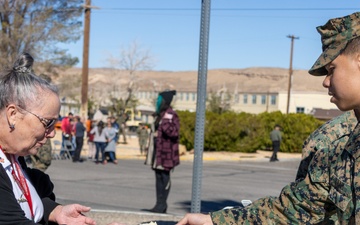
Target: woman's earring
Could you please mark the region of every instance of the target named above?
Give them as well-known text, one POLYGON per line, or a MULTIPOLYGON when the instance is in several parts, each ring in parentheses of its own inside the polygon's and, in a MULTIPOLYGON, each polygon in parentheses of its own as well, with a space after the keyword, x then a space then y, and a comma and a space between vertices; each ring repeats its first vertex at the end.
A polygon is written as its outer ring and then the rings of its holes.
POLYGON ((14 130, 15 126, 14 124, 10 124, 9 127, 11 130, 14 130))

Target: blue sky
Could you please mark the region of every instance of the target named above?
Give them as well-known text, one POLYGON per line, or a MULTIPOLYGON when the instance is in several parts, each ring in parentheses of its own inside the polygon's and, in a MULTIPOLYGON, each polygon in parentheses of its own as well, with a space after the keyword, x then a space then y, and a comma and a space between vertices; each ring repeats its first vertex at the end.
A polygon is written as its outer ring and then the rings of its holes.
MULTIPOLYGON (((264 0, 211 0, 211 9, 208 69, 262 67, 277 67, 288 68, 290 63, 290 52, 291 40, 288 35, 299 37, 294 43, 293 69, 309 69, 315 61, 321 52, 320 36, 314 27, 324 24, 331 18, 344 16, 360 10, 360 6, 357 1, 343 0, 278 0, 274 1, 264 0)), ((141 49, 148 50, 156 61, 153 70, 182 71, 198 69, 198 63, 200 28, 201 0, 92 0, 91 4, 101 9, 93 9, 91 15, 90 42, 90 51, 89 64, 90 68, 109 67, 108 54, 119 57, 121 49, 127 49, 131 43, 137 42, 141 49)), ((60 46, 67 49, 70 54, 79 58, 80 62, 76 67, 82 67, 82 56, 83 38, 77 42, 60 46)))

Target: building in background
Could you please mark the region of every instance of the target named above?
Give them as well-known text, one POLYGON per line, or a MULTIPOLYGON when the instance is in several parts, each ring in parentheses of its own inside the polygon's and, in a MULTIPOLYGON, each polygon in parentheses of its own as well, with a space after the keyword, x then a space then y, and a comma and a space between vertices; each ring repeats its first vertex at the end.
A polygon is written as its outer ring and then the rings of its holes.
MULTIPOLYGON (((194 112, 196 110, 197 90, 197 83, 198 75, 197 71, 137 71, 135 76, 130 78, 128 73, 122 70, 104 69, 89 69, 89 91, 92 101, 97 102, 104 107, 110 98, 126 98, 128 83, 132 82, 134 88, 133 93, 138 100, 138 105, 137 110, 141 110, 142 120, 147 123, 151 123, 153 114, 155 107, 155 103, 158 93, 166 89, 175 89, 177 93, 173 101, 173 105, 176 110, 186 110, 194 112)), ((289 78, 288 69, 278 68, 261 68, 231 69, 227 69, 209 70, 207 77, 207 98, 213 94, 217 95, 229 105, 231 109, 237 112, 257 113, 279 111, 286 114, 288 101, 289 78)), ((317 115, 313 113, 315 109, 325 111, 338 111, 335 105, 330 102, 330 97, 322 84, 324 77, 312 76, 308 74, 307 70, 294 70, 291 81, 289 108, 289 113, 301 113, 317 115)), ((72 68, 67 73, 69 77, 74 76, 82 71, 78 68, 72 68)))

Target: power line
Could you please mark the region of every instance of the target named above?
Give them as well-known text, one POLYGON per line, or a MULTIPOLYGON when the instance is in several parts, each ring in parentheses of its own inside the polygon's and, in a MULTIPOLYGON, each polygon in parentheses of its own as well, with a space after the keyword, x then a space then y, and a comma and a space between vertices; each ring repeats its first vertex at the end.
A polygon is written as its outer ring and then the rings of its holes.
MULTIPOLYGON (((353 11, 360 10, 360 8, 212 8, 211 11, 336 11, 347 11, 351 10, 353 11)), ((199 11, 202 9, 198 8, 104 8, 96 7, 96 9, 104 10, 117 11, 199 11)), ((55 12, 68 11, 73 11, 82 10, 84 6, 83 4, 82 6, 78 7, 73 7, 61 9, 57 9, 53 11, 55 12)), ((16 10, 12 9, 6 10, 2 9, 4 10, 0 10, 0 12, 13 12, 16 10)))
MULTIPOLYGON (((335 11, 344 10, 359 10, 360 8, 213 8, 212 11, 330 11, 337 10, 335 11)), ((124 11, 199 11, 202 9, 196 8, 99 8, 103 10, 124 11)))

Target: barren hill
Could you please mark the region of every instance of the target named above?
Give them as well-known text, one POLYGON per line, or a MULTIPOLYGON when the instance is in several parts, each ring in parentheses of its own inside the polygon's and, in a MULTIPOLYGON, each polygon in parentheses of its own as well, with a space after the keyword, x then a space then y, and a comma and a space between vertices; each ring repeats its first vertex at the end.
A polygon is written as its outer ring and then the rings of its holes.
MULTIPOLYGON (((126 91, 126 88, 130 81, 134 83, 138 90, 147 91, 151 91, 155 90, 160 91, 167 88, 172 88, 181 91, 196 91, 197 87, 198 71, 137 71, 131 79, 127 71, 104 68, 89 69, 89 94, 104 93, 114 91, 126 91)), ((224 87, 231 91, 238 89, 239 92, 246 92, 250 93, 255 92, 259 93, 272 92, 287 91, 288 87, 289 77, 288 69, 278 68, 258 67, 260 68, 230 69, 223 69, 209 70, 207 78, 207 91, 216 91, 224 87)), ((292 78, 292 91, 320 92, 327 93, 326 89, 322 87, 323 77, 310 76, 306 70, 294 70, 292 78)), ((80 93, 81 68, 71 68, 62 74, 55 82, 60 84, 66 82, 79 83, 73 87, 72 91, 80 93)), ((63 95, 69 94, 66 91, 63 95)))

